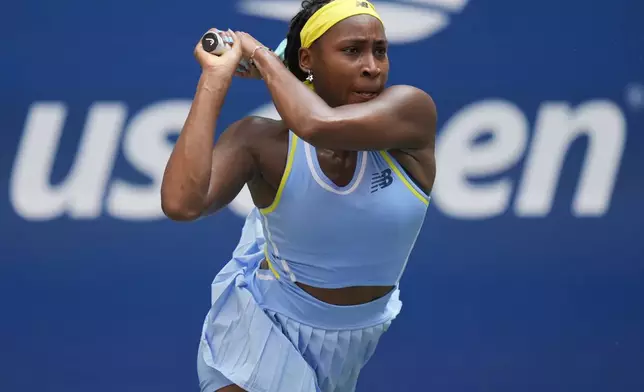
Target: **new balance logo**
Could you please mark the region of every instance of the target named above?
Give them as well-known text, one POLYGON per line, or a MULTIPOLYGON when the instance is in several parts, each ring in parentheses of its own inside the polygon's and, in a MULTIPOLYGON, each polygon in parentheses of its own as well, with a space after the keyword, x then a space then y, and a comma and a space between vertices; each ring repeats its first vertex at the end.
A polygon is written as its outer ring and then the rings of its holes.
POLYGON ((372 8, 368 2, 364 1, 356 1, 356 7, 368 8, 372 8))
POLYGON ((371 186, 371 194, 381 189, 383 189, 389 186, 393 183, 393 178, 391 169, 388 168, 379 173, 375 173, 372 175, 371 186))

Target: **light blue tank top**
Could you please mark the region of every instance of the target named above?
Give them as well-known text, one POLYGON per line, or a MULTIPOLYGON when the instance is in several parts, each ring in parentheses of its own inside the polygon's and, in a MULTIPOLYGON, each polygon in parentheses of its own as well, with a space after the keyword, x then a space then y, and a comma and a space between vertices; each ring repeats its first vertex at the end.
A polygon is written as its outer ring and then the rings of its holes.
POLYGON ((359 151, 355 172, 350 183, 342 188, 336 185, 321 171, 315 148, 289 131, 289 145, 286 167, 274 201, 268 208, 260 209, 266 246, 265 251, 271 271, 279 280, 288 280, 322 288, 335 288, 366 285, 393 286, 398 284, 425 218, 430 198, 419 188, 390 154, 384 151, 359 151))

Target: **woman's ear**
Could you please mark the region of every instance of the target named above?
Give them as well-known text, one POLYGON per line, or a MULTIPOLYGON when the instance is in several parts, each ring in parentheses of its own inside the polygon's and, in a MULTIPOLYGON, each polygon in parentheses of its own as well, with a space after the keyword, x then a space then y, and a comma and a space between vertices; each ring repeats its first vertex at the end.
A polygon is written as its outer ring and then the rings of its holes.
POLYGON ((302 71, 306 74, 308 74, 312 69, 313 63, 310 49, 308 48, 300 48, 298 52, 299 58, 299 66, 302 71))

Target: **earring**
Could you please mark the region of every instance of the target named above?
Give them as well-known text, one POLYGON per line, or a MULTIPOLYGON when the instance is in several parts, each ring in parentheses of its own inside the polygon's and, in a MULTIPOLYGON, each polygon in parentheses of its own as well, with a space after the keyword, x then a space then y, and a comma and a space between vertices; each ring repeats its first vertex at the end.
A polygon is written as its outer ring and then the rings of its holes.
POLYGON ((309 83, 313 82, 313 76, 310 70, 308 70, 308 75, 306 79, 306 81, 311 82, 309 83))

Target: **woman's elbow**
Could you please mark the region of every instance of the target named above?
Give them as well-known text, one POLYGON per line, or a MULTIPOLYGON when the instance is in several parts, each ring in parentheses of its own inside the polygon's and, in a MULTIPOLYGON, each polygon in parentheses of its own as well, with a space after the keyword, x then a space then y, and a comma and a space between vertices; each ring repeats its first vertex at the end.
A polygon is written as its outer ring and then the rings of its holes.
POLYGON ((197 219, 201 216, 201 212, 193 209, 187 209, 177 205, 168 203, 162 203, 162 210, 166 217, 174 221, 182 222, 186 222, 193 221, 197 219))
POLYGON ((162 192, 161 199, 161 208, 165 216, 174 221, 181 221, 185 222, 189 221, 193 221, 199 218, 202 213, 202 208, 195 206, 185 202, 179 198, 166 195, 162 192))

